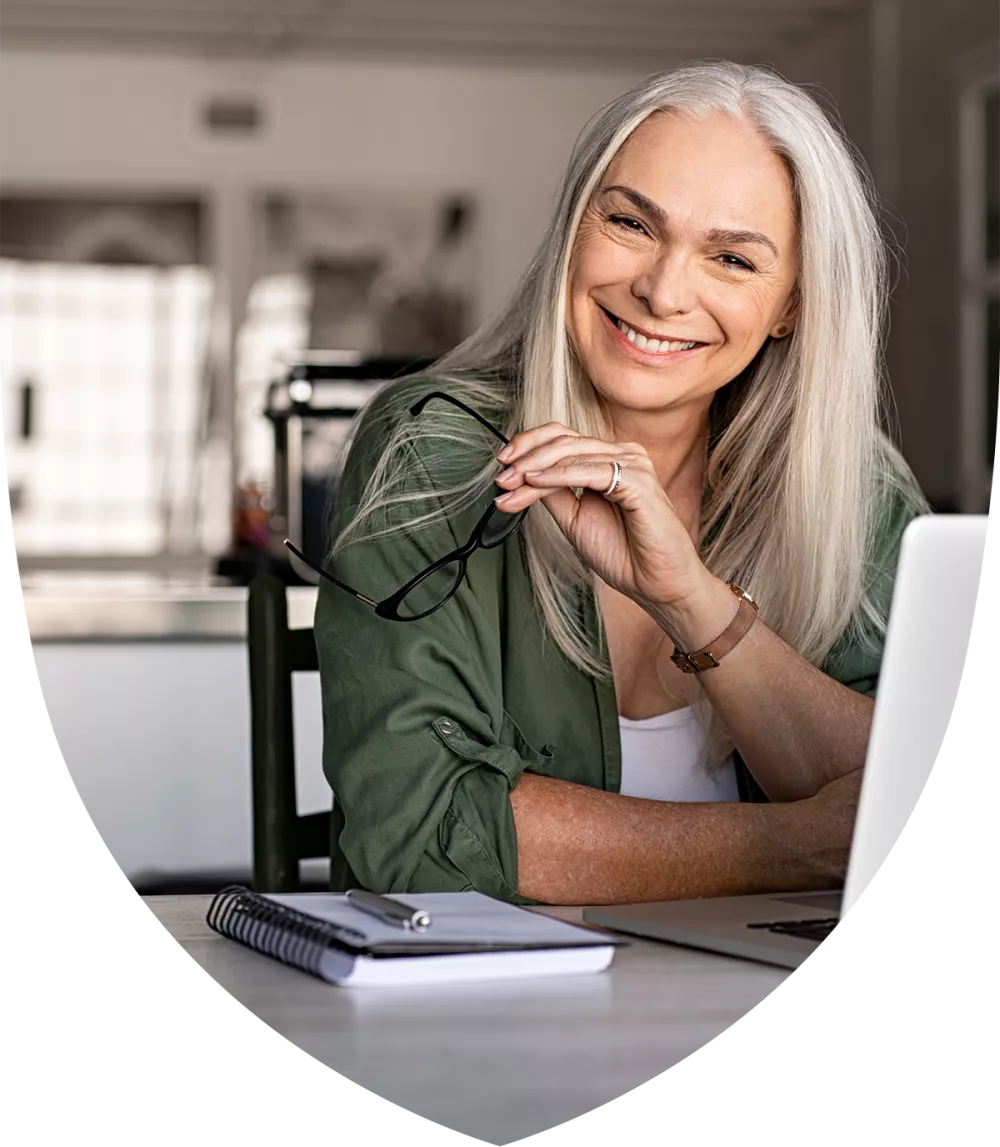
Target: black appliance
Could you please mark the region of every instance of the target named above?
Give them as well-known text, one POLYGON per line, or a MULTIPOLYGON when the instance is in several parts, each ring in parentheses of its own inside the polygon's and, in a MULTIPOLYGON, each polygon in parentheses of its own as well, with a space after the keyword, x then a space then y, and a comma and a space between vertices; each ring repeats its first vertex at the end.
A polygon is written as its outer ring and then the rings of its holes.
POLYGON ((291 364, 284 377, 269 386, 264 414, 273 425, 275 450, 274 482, 269 521, 269 549, 272 559, 287 561, 283 541, 287 537, 315 561, 321 561, 327 545, 327 525, 336 493, 353 419, 365 402, 388 381, 429 368, 433 359, 368 358, 351 352, 317 352, 291 364))

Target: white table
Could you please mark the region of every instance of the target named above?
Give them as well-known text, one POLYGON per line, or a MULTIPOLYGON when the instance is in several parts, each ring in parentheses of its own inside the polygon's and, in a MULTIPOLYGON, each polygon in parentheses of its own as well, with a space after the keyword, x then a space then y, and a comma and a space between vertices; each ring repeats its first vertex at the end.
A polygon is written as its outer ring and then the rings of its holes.
MULTIPOLYGON (((666 1070, 719 1034, 769 994, 789 974, 779 969, 639 939, 616 953, 611 969, 604 974, 411 989, 348 989, 328 985, 219 936, 205 925, 208 896, 147 897, 149 908, 194 959, 225 989, 277 1032, 342 1075, 401 1106, 455 1130, 500 1145, 535 1134, 602 1105, 666 1070)), ((580 909, 549 909, 566 919, 579 920, 580 909)))

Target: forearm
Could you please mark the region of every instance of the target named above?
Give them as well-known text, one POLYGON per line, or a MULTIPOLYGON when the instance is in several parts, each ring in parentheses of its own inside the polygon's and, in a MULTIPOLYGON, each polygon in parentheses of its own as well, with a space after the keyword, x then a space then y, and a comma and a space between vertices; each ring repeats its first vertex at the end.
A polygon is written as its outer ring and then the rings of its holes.
MULTIPOLYGON (((847 688, 815 668, 758 620, 740 642, 714 667, 697 676, 706 695, 760 785, 772 800, 791 801, 811 796, 824 785, 863 766, 873 709, 872 700, 847 688)), ((651 611, 663 627, 689 650, 700 648, 724 630, 735 612, 735 600, 725 584, 713 577, 704 590, 684 612, 651 611)))
POLYGON ((518 892, 527 897, 555 904, 612 903, 741 894, 779 889, 791 891, 832 887, 840 879, 851 832, 851 817, 825 815, 805 801, 796 805, 720 803, 688 804, 632 798, 533 774, 524 774, 510 796, 517 834, 518 892))

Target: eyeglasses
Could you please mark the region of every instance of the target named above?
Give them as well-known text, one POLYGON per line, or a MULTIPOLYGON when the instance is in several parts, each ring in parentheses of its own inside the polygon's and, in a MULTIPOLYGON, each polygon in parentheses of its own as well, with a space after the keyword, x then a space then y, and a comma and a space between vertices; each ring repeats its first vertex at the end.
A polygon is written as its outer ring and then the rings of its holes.
MULTIPOLYGON (((307 558, 287 538, 284 544, 295 556, 318 575, 374 608, 376 616, 395 621, 413 621, 426 617, 440 608, 455 594, 465 575, 468 559, 478 549, 491 549, 500 545, 521 526, 528 509, 510 515, 491 504, 475 526, 465 544, 444 556, 422 571, 389 597, 377 602, 337 579, 307 558)), ((461 401, 445 393, 434 391, 424 396, 409 409, 410 416, 419 416, 428 402, 435 398, 449 402, 466 412, 505 444, 509 441, 497 428, 461 401)))

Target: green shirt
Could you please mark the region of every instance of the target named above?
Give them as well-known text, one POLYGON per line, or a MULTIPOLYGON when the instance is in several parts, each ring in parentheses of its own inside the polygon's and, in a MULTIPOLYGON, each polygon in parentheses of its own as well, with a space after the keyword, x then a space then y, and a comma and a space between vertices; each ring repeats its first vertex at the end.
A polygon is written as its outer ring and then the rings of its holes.
MULTIPOLYGON (((324 714, 324 770, 334 793, 331 850, 331 886, 340 889, 358 885, 381 892, 475 889, 495 897, 523 902, 517 893, 517 846, 509 794, 525 770, 617 793, 621 784, 621 754, 617 702, 613 679, 592 679, 569 661, 546 632, 532 594, 520 532, 498 548, 473 553, 462 586, 445 606, 422 620, 402 623, 378 618, 371 607, 324 581, 320 587, 315 620, 324 714)), ((432 562, 466 542, 486 503, 417 531, 349 544, 337 557, 333 573, 375 601, 388 596, 432 562)), ((903 529, 915 513, 904 498, 895 495, 883 508, 871 571, 875 595, 887 609, 903 529)), ((342 476, 332 528, 335 535, 352 514, 383 443, 367 419, 354 442, 342 476)), ((838 642, 823 669, 839 682, 873 696, 881 660, 881 638, 865 643, 838 642)), ((591 596, 581 594, 581 614, 588 632, 596 639, 597 620, 591 596)), ((743 765, 737 765, 743 799, 763 799, 743 765)), ((415 448, 414 466, 428 468, 415 448)))

